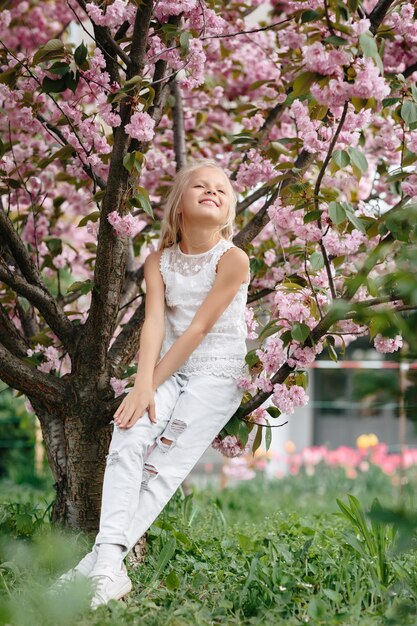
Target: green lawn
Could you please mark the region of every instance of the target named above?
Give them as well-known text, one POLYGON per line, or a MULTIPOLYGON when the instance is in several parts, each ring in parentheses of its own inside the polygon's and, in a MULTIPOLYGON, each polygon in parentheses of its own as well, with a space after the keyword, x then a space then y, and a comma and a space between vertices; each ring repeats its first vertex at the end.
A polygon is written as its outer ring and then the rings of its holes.
POLYGON ((139 624, 143 626, 234 625, 254 624, 258 625, 339 624, 350 626, 417 624, 417 572, 414 545, 415 525, 413 495, 417 481, 411 474, 400 492, 377 467, 353 480, 346 478, 342 469, 318 468, 313 476, 300 475, 267 482, 262 475, 219 492, 213 489, 196 490, 186 497, 180 489, 148 532, 148 545, 144 562, 139 566, 128 565, 134 588, 125 602, 114 602, 93 612, 87 609, 86 586, 72 590, 53 604, 46 600, 43 591, 56 574, 71 565, 88 548, 88 537, 51 530, 46 509, 51 499, 51 491, 16 488, 10 483, 3 485, 7 503, 2 506, 0 524, 2 530, 0 584, 2 589, 0 623, 14 626, 68 624, 103 626, 139 624), (383 509, 376 512, 373 522, 361 513, 369 510, 375 496, 379 497, 383 509), (347 508, 344 516, 335 499, 342 501, 347 508), (393 516, 391 510, 402 504, 405 509, 393 516))

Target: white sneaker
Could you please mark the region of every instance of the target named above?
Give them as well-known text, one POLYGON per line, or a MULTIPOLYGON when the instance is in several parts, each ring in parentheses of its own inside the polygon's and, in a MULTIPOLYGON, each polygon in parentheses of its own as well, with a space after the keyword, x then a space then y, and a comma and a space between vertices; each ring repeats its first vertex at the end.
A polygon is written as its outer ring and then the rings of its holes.
POLYGON ((81 580, 87 577, 92 570, 95 564, 98 555, 94 552, 90 552, 73 568, 64 573, 49 587, 48 592, 50 595, 58 594, 68 585, 78 580, 81 580))
POLYGON ((127 574, 124 563, 122 569, 117 571, 110 567, 94 568, 88 577, 92 584, 93 588, 93 597, 91 603, 91 608, 95 610, 98 606, 107 604, 112 599, 118 600, 122 598, 131 591, 132 587, 131 581, 127 574))

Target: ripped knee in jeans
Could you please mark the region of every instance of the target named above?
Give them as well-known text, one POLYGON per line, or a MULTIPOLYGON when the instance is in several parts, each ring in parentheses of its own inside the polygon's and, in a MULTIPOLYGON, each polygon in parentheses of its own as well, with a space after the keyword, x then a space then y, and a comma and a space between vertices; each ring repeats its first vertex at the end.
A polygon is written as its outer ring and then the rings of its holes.
POLYGON ((156 439, 156 443, 162 451, 166 452, 174 447, 176 443, 178 436, 186 430, 187 425, 183 420, 175 419, 170 421, 165 429, 161 435, 156 439))
POLYGON ((146 491, 149 491, 149 481, 157 478, 158 472, 157 468, 153 465, 145 462, 144 465, 143 472, 143 476, 141 484, 141 488, 146 491))

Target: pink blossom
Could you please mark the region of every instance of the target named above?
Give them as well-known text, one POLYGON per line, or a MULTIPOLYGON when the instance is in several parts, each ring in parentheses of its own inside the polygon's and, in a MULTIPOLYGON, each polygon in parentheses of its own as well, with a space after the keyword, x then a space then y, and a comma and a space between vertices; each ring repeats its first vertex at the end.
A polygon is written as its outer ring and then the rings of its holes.
POLYGON ((114 211, 109 214, 107 218, 109 223, 113 226, 117 236, 127 236, 132 237, 136 235, 143 227, 146 222, 134 217, 130 214, 124 215, 126 216, 122 216, 116 211, 114 211))
POLYGON ((258 338, 257 337, 256 329, 259 325, 254 315, 253 307, 245 307, 245 320, 247 328, 248 333, 247 338, 252 339, 258 338))
POLYGON ((227 435, 222 439, 219 434, 218 436, 216 436, 211 445, 215 449, 221 452, 222 455, 231 458, 235 457, 240 456, 244 453, 243 447, 240 441, 233 435, 227 435))
POLYGON ((275 406, 284 414, 289 415, 294 413, 295 408, 305 406, 309 400, 309 397, 301 386, 295 385, 289 388, 283 384, 275 384, 273 388, 274 392, 272 398, 275 406))
POLYGON ((186 14, 196 8, 199 0, 160 0, 155 4, 154 13, 158 20, 163 20, 170 16, 176 16, 182 13, 186 14))
POLYGON ((105 14, 100 7, 93 3, 86 3, 86 9, 87 13, 92 21, 96 24, 102 26, 106 26, 110 28, 117 28, 127 19, 132 19, 134 14, 132 10, 134 8, 126 4, 121 0, 115 0, 110 4, 106 4, 106 10, 105 14))
POLYGON ((241 164, 236 179, 237 185, 242 189, 253 186, 260 182, 265 182, 274 176, 274 170, 273 165, 270 160, 261 155, 258 151, 252 148, 247 152, 248 160, 241 164))
POLYGON ((115 394, 115 397, 117 397, 124 393, 125 388, 127 384, 127 380, 118 379, 115 377, 111 377, 110 380, 110 384, 115 394))
POLYGON ((145 112, 135 112, 131 117, 130 122, 125 126, 125 130, 127 134, 139 141, 150 141, 154 138, 154 133, 155 121, 151 118, 149 114, 145 112))
POLYGON ((256 475, 256 473, 253 469, 248 467, 246 460, 242 458, 233 458, 223 467, 223 471, 225 475, 231 478, 235 478, 237 480, 249 480, 253 479, 256 475))
POLYGON ((405 180, 402 184, 402 188, 404 193, 412 198, 417 197, 417 175, 413 174, 414 175, 409 176, 407 180, 405 180))
POLYGON ((286 358, 283 348, 283 343, 280 337, 276 335, 267 338, 263 349, 256 350, 256 354, 263 364, 266 373, 273 373, 285 362, 286 358))
POLYGON ((262 375, 260 375, 254 379, 254 384, 257 386, 255 387, 260 389, 264 392, 269 392, 273 390, 273 385, 270 380, 270 379, 262 375))
POLYGON ((341 66, 348 64, 350 60, 350 54, 340 49, 333 49, 327 50, 322 43, 317 41, 311 45, 302 48, 303 57, 306 69, 309 71, 316 72, 323 75, 341 74, 341 66))
POLYGON ((396 351, 403 346, 403 340, 401 335, 396 335, 396 338, 383 337, 381 334, 377 334, 374 339, 374 345, 377 352, 382 353, 392 353, 396 351))
POLYGON ((236 381, 238 387, 246 391, 255 391, 256 387, 252 381, 250 377, 246 377, 242 376, 243 377, 239 377, 236 381))

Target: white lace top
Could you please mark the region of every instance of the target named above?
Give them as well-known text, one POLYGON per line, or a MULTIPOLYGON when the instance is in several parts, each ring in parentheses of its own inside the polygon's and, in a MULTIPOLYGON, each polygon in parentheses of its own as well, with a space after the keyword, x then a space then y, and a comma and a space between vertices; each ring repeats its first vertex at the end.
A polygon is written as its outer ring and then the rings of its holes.
MULTIPOLYGON (((181 336, 190 324, 195 314, 211 288, 216 277, 216 267, 221 256, 235 244, 224 239, 220 239, 218 243, 208 251, 198 254, 184 254, 177 244, 163 250, 160 259, 160 269, 165 285, 165 319, 166 331, 160 355, 161 359, 177 338, 181 336)), ((248 285, 250 276, 248 282, 242 283, 235 297, 204 338, 178 371, 189 374, 206 374, 231 377, 235 378, 248 374, 248 369, 245 362, 247 329, 245 318, 248 285)))

